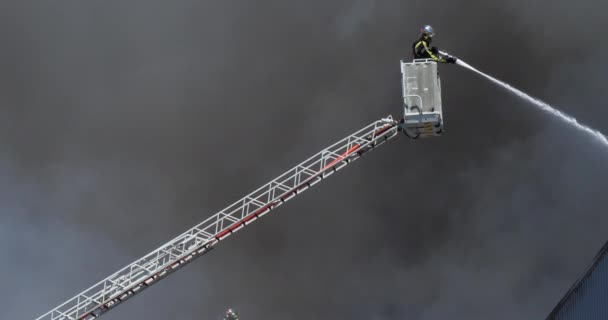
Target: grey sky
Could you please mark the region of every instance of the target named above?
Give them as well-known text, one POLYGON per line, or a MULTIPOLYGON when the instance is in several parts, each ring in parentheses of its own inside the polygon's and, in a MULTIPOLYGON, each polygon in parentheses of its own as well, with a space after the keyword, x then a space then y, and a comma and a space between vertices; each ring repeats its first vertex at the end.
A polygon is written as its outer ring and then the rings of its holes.
MULTIPOLYGON (((5 0, 0 5, 0 191, 1 319, 32 319, 144 254, 341 137, 382 116, 401 113, 398 59, 410 57, 410 47, 422 23, 432 23, 437 31, 436 45, 529 93, 555 105, 597 129, 607 132, 605 76, 608 65, 602 57, 608 46, 600 37, 606 30, 605 4, 594 1, 364 1, 354 0, 294 1, 94 0, 38 2, 23 0, 5 0)), ((457 319, 543 319, 605 241, 608 218, 605 213, 608 150, 460 67, 441 66, 446 129, 444 137, 422 141, 395 140, 221 245, 218 249, 108 314, 103 319, 215 319, 228 307, 235 307, 245 320, 288 319, 420 320, 457 319)))

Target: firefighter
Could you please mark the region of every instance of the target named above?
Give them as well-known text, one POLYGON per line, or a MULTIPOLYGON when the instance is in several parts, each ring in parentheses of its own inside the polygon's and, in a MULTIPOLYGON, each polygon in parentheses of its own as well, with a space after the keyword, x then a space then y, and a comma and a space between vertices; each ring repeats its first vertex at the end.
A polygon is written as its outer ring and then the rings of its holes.
POLYGON ((413 45, 413 49, 414 59, 431 59, 437 62, 442 63, 455 63, 457 59, 448 55, 443 56, 436 47, 430 47, 430 44, 434 35, 434 29, 429 25, 425 25, 421 30, 421 34, 419 38, 413 45))

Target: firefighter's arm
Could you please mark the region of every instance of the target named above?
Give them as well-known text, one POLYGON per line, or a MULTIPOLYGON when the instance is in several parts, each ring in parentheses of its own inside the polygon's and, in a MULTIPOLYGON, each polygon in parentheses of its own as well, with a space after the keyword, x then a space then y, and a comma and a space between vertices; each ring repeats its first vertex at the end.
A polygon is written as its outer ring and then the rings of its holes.
POLYGON ((443 58, 434 54, 425 41, 422 42, 425 50, 428 54, 434 61, 442 63, 446 62, 447 61, 443 58))

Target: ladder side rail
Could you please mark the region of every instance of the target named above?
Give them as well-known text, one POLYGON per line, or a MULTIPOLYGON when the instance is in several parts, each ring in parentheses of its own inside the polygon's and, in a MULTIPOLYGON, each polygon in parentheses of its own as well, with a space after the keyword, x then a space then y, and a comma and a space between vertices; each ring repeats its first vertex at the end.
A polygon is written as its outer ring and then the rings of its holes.
MULTIPOLYGON (((116 283, 117 282, 111 281, 110 287, 121 287, 121 285, 116 283), (113 285, 115 286, 112 286, 113 285)), ((138 266, 138 269, 142 270, 141 269, 145 270, 147 269, 143 266, 138 266)), ((131 273, 133 272, 132 270, 134 269, 132 265, 131 267, 131 273)), ((133 277, 132 274, 130 278, 132 281, 133 277)), ((288 179, 291 177, 287 177, 288 179)), ((336 157, 332 158, 335 159, 335 158, 336 157)), ((320 161, 315 161, 318 162, 320 161)), ((94 300, 97 301, 99 300, 94 300)), ((297 170, 297 167, 296 168, 297 170)), ((179 255, 179 252, 178 253, 179 255)))
POLYGON ((327 164, 340 161, 340 155, 352 148, 356 144, 360 147, 363 140, 372 145, 378 136, 377 131, 384 127, 395 127, 386 120, 379 120, 330 146, 274 179, 228 207, 205 220, 169 242, 103 280, 42 316, 36 320, 57 319, 89 319, 90 310, 123 294, 147 279, 155 275, 194 251, 199 251, 204 247, 215 244, 250 222, 242 220, 255 214, 260 216, 290 199, 282 199, 288 194, 295 196, 297 192, 281 190, 278 186, 286 186, 292 189, 296 188, 304 181, 308 183, 315 177, 324 176, 327 164), (233 223, 224 223, 227 219, 233 223), (282 191, 277 194, 277 190, 282 191), (80 316, 85 313, 85 317, 80 316))

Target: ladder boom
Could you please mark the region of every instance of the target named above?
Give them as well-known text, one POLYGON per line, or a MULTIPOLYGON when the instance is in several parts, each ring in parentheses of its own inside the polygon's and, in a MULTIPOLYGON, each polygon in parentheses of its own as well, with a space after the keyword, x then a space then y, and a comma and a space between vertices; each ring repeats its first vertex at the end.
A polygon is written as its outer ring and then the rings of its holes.
POLYGON ((325 149, 219 212, 160 247, 38 318, 35 320, 90 320, 96 318, 212 249, 218 243, 252 222, 266 214, 350 163, 372 149, 397 135, 398 129, 397 123, 389 116, 365 127, 325 149))

